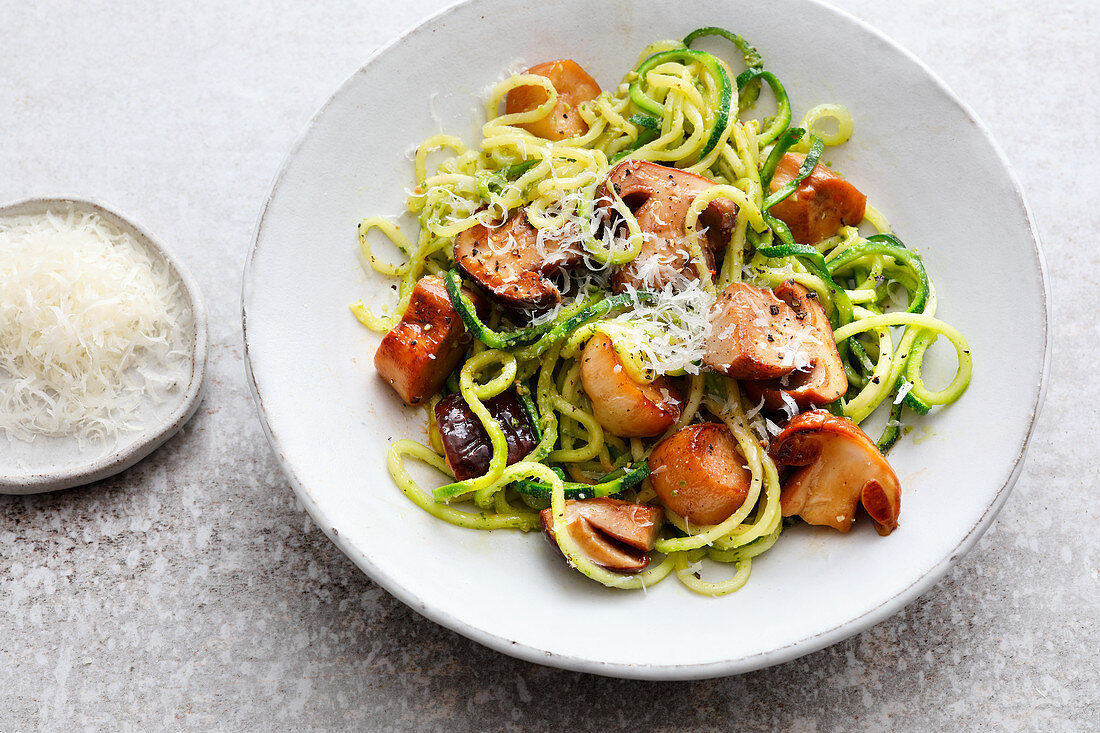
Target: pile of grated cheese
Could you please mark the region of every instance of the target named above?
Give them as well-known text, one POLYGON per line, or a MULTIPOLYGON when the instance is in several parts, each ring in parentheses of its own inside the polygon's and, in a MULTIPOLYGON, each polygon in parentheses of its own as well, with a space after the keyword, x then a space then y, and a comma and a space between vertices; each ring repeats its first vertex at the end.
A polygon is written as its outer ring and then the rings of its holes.
POLYGON ((162 400, 189 378, 193 319, 188 302, 163 259, 152 257, 134 238, 104 221, 97 213, 72 210, 0 218, 0 433, 29 442, 37 436, 60 437, 74 435, 81 441, 115 439, 122 432, 140 428, 143 398, 162 400))
POLYGON ((642 302, 635 287, 627 286, 624 291, 631 298, 632 304, 610 322, 633 327, 640 337, 631 342, 634 358, 646 369, 656 374, 680 373, 699 374, 707 340, 712 329, 709 313, 715 297, 703 289, 699 281, 689 280, 682 284, 673 283, 658 291, 656 300, 651 303, 642 302))

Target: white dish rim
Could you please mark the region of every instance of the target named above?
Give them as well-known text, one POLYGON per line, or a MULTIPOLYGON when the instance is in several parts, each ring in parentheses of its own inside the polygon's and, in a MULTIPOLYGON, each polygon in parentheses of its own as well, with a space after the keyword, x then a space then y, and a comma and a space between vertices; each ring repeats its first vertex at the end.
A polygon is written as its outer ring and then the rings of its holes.
POLYGON ((120 228, 132 234, 144 245, 150 247, 165 260, 174 276, 182 283, 191 304, 194 325, 190 380, 176 408, 158 424, 141 431, 137 439, 86 464, 51 471, 19 474, 0 474, 0 494, 26 495, 72 488, 105 479, 131 467, 150 454, 178 432, 196 412, 201 401, 208 356, 208 316, 202 293, 197 281, 182 261, 156 237, 132 218, 96 198, 72 196, 34 196, 0 204, 0 217, 13 209, 37 207, 76 207, 95 211, 120 228))
POLYGON ((805 0, 854 24, 916 64, 980 132, 1007 173, 1020 207, 1024 211, 1034 248, 1044 304, 1042 315, 1043 357, 1037 393, 1029 417, 1026 435, 1018 448, 1011 473, 962 540, 945 558, 905 589, 870 610, 843 623, 772 650, 732 660, 678 665, 610 663, 548 652, 477 627, 428 604, 375 564, 334 529, 332 519, 303 486, 272 430, 254 374, 248 332, 248 301, 251 273, 267 210, 293 159, 325 111, 365 66, 424 26, 437 23, 456 10, 479 0, 459 0, 422 19, 374 52, 323 103, 296 138, 275 175, 256 222, 242 280, 241 310, 247 384, 258 409, 263 430, 300 502, 326 536, 369 577, 419 614, 496 651, 538 664, 611 677, 658 680, 692 680, 740 674, 789 661, 837 643, 892 616, 938 582, 972 548, 991 525, 1019 477, 1047 391, 1052 353, 1052 304, 1046 260, 1033 214, 1015 171, 998 142, 973 110, 920 58, 866 22, 821 0, 805 0))

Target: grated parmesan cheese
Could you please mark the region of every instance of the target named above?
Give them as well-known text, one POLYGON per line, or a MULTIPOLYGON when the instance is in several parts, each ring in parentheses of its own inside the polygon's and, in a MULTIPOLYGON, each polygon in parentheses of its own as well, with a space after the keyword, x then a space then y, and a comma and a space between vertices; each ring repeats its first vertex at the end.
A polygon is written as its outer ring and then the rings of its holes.
POLYGON ((903 383, 899 389, 893 403, 896 405, 901 403, 912 389, 914 384, 904 380, 903 383))
POLYGON ((799 409, 796 402, 787 391, 780 390, 779 394, 783 403, 781 410, 784 414, 784 419, 789 420, 799 413, 799 409))
POLYGON ((765 398, 761 396, 760 402, 753 408, 745 413, 745 420, 751 420, 757 415, 761 412, 765 404, 765 398))
POLYGON ((692 281, 680 288, 670 285, 659 291, 653 303, 643 303, 632 286, 627 286, 623 291, 631 297, 631 306, 611 320, 612 323, 631 328, 638 337, 629 341, 633 355, 642 367, 657 374, 683 373, 698 374, 712 326, 709 315, 715 297, 704 290, 697 281, 692 281))
POLYGON ((140 426, 140 409, 144 398, 163 400, 168 392, 184 384, 190 370, 190 343, 193 337, 193 317, 163 259, 152 257, 134 238, 102 220, 98 213, 68 211, 0 218, 0 433, 29 442, 37 436, 58 437, 75 435, 81 443, 88 440, 105 441, 140 426))

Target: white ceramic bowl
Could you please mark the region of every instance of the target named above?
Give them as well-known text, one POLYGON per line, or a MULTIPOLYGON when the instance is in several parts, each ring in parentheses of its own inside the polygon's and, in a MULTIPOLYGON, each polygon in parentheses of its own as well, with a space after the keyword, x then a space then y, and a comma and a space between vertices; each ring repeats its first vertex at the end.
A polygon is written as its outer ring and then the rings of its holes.
POLYGON ((191 337, 191 367, 187 382, 166 401, 145 400, 140 410, 145 426, 142 430, 123 433, 106 450, 100 443, 92 441, 82 444, 73 437, 37 439, 30 443, 0 437, 0 494, 33 494, 79 486, 109 477, 134 465, 176 434, 193 415, 199 406, 207 356, 207 314, 198 284, 182 262, 143 228, 98 201, 82 198, 62 197, 28 199, 0 206, 0 216, 33 215, 70 209, 97 213, 102 219, 128 234, 153 257, 161 259, 168 265, 170 276, 177 280, 192 312, 194 325, 191 337))
MULTIPOLYGON (((970 111, 919 61, 862 23, 829 7, 803 0, 758 3, 651 1, 516 3, 505 0, 472 0, 437 15, 372 57, 324 106, 293 148, 266 204, 244 279, 243 308, 250 379, 269 437, 302 502, 328 536, 371 577, 422 614, 495 649, 543 664, 623 677, 696 678, 742 672, 787 660, 831 644, 888 617, 929 587, 974 544, 991 522, 1017 476, 1039 404, 1048 357, 1048 301, 1040 253, 1022 194, 999 149, 970 111), (696 596, 671 579, 644 593, 610 591, 569 570, 538 535, 461 530, 432 518, 404 499, 385 471, 385 455, 391 439, 425 437, 423 411, 406 409, 374 372, 371 358, 379 339, 356 324, 347 305, 390 284, 362 273, 356 258, 356 223, 365 215, 401 213, 412 173, 406 151, 441 127, 475 143, 484 90, 512 67, 565 56, 577 59, 606 87, 615 85, 646 44, 708 25, 726 25, 755 43, 792 96, 796 121, 810 105, 839 101, 853 112, 857 129, 851 142, 827 156, 887 214, 903 239, 922 253, 940 294, 940 315, 968 335, 975 357, 973 384, 961 401, 923 421, 890 455, 905 488, 900 530, 883 540, 864 521, 849 535, 799 525, 756 563, 746 588, 721 600, 696 596)), ((933 358, 930 380, 952 365, 933 358)))

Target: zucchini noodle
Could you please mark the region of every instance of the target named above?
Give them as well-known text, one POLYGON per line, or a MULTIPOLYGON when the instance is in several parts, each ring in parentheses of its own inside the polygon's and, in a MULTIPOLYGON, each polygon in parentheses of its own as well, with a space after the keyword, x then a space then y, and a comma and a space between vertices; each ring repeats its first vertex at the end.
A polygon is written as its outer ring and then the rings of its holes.
MULTIPOLYGON (((831 146, 841 145, 849 140, 854 130, 854 122, 850 113, 845 107, 834 104, 823 104, 814 107, 807 112, 801 120, 800 127, 806 130, 809 134, 818 138, 826 145, 831 146), (826 123, 831 119, 836 128, 835 132, 831 132, 822 127, 822 123, 826 123)), ((806 153, 809 149, 809 135, 803 142, 804 147, 801 151, 806 153)))
POLYGON ((466 528, 535 530, 543 526, 538 510, 549 509, 549 525, 567 562, 585 576, 614 589, 642 589, 672 575, 691 591, 713 597, 735 592, 747 582, 754 562, 776 542, 783 529, 780 474, 768 451, 769 422, 743 397, 736 380, 700 371, 698 363, 666 369, 643 358, 639 340, 660 338, 661 323, 676 325, 674 314, 661 322, 639 320, 640 309, 661 300, 655 291, 607 294, 609 272, 638 258, 647 238, 630 206, 614 187, 600 193, 610 170, 623 159, 656 162, 709 178, 715 184, 694 198, 687 210, 683 242, 708 308, 717 293, 739 280, 770 289, 792 279, 811 290, 828 313, 849 382, 849 392, 827 408, 860 423, 882 407, 890 417, 878 445, 885 451, 902 435, 905 410, 921 413, 959 400, 971 378, 972 356, 963 334, 936 317, 936 294, 918 253, 895 237, 884 214, 868 205, 864 217, 869 236, 852 225, 813 245, 795 243, 787 226, 769 212, 812 173, 825 147, 845 144, 853 135, 854 121, 846 107, 831 103, 815 105, 791 128, 792 105, 780 80, 767 70, 758 51, 740 36, 719 28, 701 28, 682 40, 654 42, 617 86, 569 110, 585 122, 582 133, 551 142, 522 127, 549 118, 563 96, 547 76, 517 73, 494 86, 488 95, 480 142, 473 148, 449 134, 432 135, 416 149, 407 209, 419 226, 414 240, 387 217, 368 217, 358 225, 362 265, 397 282, 395 303, 378 314, 359 301, 350 308, 365 327, 383 334, 399 323, 417 283, 425 275, 442 275, 449 297, 474 340, 445 390, 459 393, 492 444, 486 473, 457 482, 447 463, 433 410, 441 395, 427 400, 430 445, 399 439, 389 449, 388 468, 399 489, 415 504, 438 519, 466 528), (641 503, 657 503, 646 460, 656 445, 688 424, 718 419, 729 428, 751 476, 746 501, 718 525, 697 526, 666 508, 667 526, 654 547, 659 557, 642 572, 631 575, 609 571, 584 554, 567 527, 566 501, 611 496, 641 503), (526 319, 498 308, 483 322, 467 294, 454 256, 455 238, 475 225, 495 229, 521 208, 540 239, 563 236, 581 244, 586 274, 564 284, 571 297, 549 313, 526 319), (581 383, 581 350, 597 334, 610 339, 628 376, 643 385, 662 373, 683 379, 682 410, 674 424, 658 439, 623 438, 602 426, 581 383), (506 435, 485 402, 514 389, 535 431, 535 448, 524 458, 508 466, 506 435), (735 203, 736 215, 712 272, 702 238, 704 211, 719 199, 735 203), (958 367, 944 389, 929 389, 922 375, 925 351, 941 336, 955 349, 958 367), (790 150, 806 154, 797 176, 774 191, 770 185, 781 157, 790 150), (448 482, 431 491, 420 487, 405 466, 411 458, 446 476, 448 482), (522 111, 501 113, 509 93, 522 88, 541 90, 546 100, 522 111), (733 63, 691 46, 696 38, 714 35, 731 43, 733 63), (370 237, 387 239, 404 260, 394 263, 376 255, 370 237), (764 120, 750 114, 760 95, 773 97, 778 112, 764 120), (728 566, 717 580, 703 579, 705 566, 728 566), (609 211, 621 224, 604 226, 609 211))

